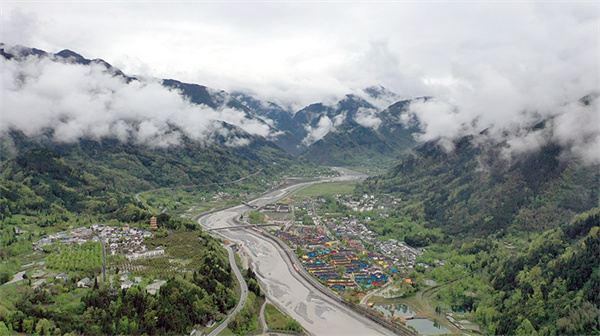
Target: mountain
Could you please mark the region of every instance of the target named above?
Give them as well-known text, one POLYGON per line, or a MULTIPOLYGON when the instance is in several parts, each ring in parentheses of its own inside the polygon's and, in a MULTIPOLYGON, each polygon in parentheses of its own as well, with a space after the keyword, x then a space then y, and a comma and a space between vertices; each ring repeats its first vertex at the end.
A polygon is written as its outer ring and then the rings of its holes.
MULTIPOLYGON (((163 145, 178 142, 184 132, 206 140, 216 133, 219 127, 207 127, 210 119, 223 121, 241 128, 250 133, 261 135, 289 153, 297 156, 305 153, 306 158, 318 164, 337 165, 351 165, 368 161, 386 164, 416 144, 410 135, 418 129, 406 129, 398 117, 403 111, 395 111, 395 105, 388 106, 399 97, 381 86, 366 88, 361 94, 349 94, 335 104, 314 103, 294 113, 272 102, 259 100, 250 95, 239 92, 229 93, 197 84, 180 82, 174 79, 155 80, 130 76, 101 59, 88 59, 70 50, 66 49, 54 54, 32 48, 13 47, 1 50, 4 58, 12 62, 19 62, 32 57, 39 59, 40 67, 48 66, 44 60, 60 64, 90 67, 90 71, 82 75, 92 88, 82 85, 76 88, 90 100, 91 107, 95 108, 99 98, 109 97, 104 106, 129 105, 129 101, 117 102, 109 101, 122 98, 120 93, 140 95, 140 99, 129 99, 132 101, 143 100, 133 108, 147 109, 142 114, 156 107, 167 109, 168 115, 150 126, 163 133, 156 143, 163 145), (176 102, 165 92, 171 92, 180 96, 184 101, 176 102), (350 139, 339 130, 349 131, 360 137, 350 139), (154 97, 171 101, 165 103, 149 103, 154 97), (176 109, 186 109, 189 117, 180 116, 176 109), (167 91, 156 93, 156 84, 160 85, 167 91), (110 86, 102 87, 107 78, 112 78, 110 86), (115 83, 114 78, 118 78, 124 83, 115 83), (172 125, 173 119, 177 119, 177 125, 172 125), (341 155, 329 155, 336 152, 341 155)), ((113 120, 111 125, 106 125, 104 133, 118 134, 121 140, 132 137, 131 133, 144 134, 138 130, 141 125, 140 112, 133 112, 134 116, 121 120, 113 120)), ((103 128, 89 125, 89 132, 73 120, 78 116, 68 115, 59 119, 67 128, 78 127, 78 132, 60 130, 56 134, 64 134, 94 132, 103 128)), ((44 105, 55 103, 41 90, 40 94, 46 101, 44 105)), ((64 96, 76 96, 65 88, 64 96)), ((55 120, 48 120, 48 124, 55 124, 55 120)), ((99 113, 114 114, 108 110, 99 113)), ((73 104, 67 103, 71 109, 73 104)))
POLYGON ((233 92, 232 96, 244 106, 252 111, 258 116, 262 118, 278 132, 270 140, 288 152, 294 155, 300 155, 306 147, 301 144, 302 139, 293 134, 291 130, 305 127, 297 123, 293 120, 293 115, 287 110, 275 103, 268 101, 262 101, 253 97, 248 94, 240 92, 233 92))
POLYGON ((320 103, 312 104, 300 110, 294 114, 293 121, 298 124, 304 125, 304 129, 295 129, 294 131, 297 136, 302 137, 304 142, 310 145, 313 141, 318 139, 311 138, 310 129, 319 128, 320 124, 325 120, 329 120, 334 126, 354 120, 358 113, 362 111, 371 111, 377 108, 362 98, 352 94, 349 94, 335 104, 330 106, 320 103))
MULTIPOLYGON (((353 113, 346 116, 346 121, 307 148, 303 156, 312 162, 323 165, 342 165, 350 166, 365 165, 390 166, 417 144, 412 134, 419 133, 417 123, 408 124, 403 118, 413 100, 404 100, 397 102, 380 112, 373 108, 366 110, 361 107, 353 113)), ((417 98, 423 100, 428 98, 417 98)))
POLYGON ((258 115, 264 118, 282 133, 274 142, 287 151, 295 155, 301 155, 310 161, 322 165, 344 166, 369 165, 389 166, 417 144, 412 134, 420 132, 417 124, 406 115, 411 102, 430 99, 428 97, 403 100, 396 94, 381 86, 371 86, 356 94, 349 94, 334 104, 326 104, 322 102, 311 104, 293 113, 272 102, 259 100, 248 94, 237 92, 233 94, 235 98, 258 115))
POLYGON ((425 143, 416 148, 385 174, 367 179, 360 189, 365 192, 389 193, 403 200, 398 209, 409 215, 415 220, 423 222, 430 228, 441 228, 444 233, 483 236, 493 233, 507 234, 511 232, 537 232, 555 227, 570 220, 575 214, 588 210, 598 205, 600 178, 598 165, 587 165, 573 159, 565 159, 563 150, 558 144, 550 142, 536 152, 518 155, 511 159, 503 155, 504 143, 484 147, 470 136, 454 141, 455 149, 450 154, 433 141, 425 143))
MULTIPOLYGON (((18 85, 6 91, 6 97, 11 103, 3 104, 6 124, 2 125, 0 150, 3 160, 2 170, 7 180, 20 179, 14 168, 29 160, 40 161, 56 159, 86 176, 91 176, 93 181, 101 182, 99 189, 110 189, 129 194, 153 188, 228 182, 259 172, 261 177, 272 177, 291 167, 314 169, 314 165, 300 158, 296 158, 267 139, 277 132, 229 94, 199 85, 183 83, 172 79, 146 82, 127 75, 102 60, 89 60, 67 49, 53 55, 40 50, 22 47, 15 47, 8 50, 1 49, 5 59, 7 79, 13 76, 18 85), (41 85, 58 78, 53 85, 52 98, 47 98, 47 88, 41 85), (24 98, 31 100, 35 104, 27 105, 24 98)), ((67 183, 64 189, 78 192, 74 185, 67 183)), ((68 207, 77 208, 81 200, 77 199, 68 207)))

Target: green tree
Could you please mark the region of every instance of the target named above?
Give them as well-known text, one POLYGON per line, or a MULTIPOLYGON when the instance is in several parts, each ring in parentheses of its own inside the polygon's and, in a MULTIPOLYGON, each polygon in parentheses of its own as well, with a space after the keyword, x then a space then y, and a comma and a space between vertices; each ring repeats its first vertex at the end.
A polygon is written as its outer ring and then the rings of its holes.
POLYGON ((28 334, 32 334, 34 329, 34 325, 35 321, 32 319, 25 319, 24 321, 23 319, 22 327, 23 331, 28 334))
POLYGON ((260 224, 264 223, 264 215, 258 211, 253 211, 249 212, 249 220, 251 224, 260 224))
POLYGON ((531 336, 538 336, 537 332, 530 321, 526 317, 522 322, 516 331, 516 335, 531 336))
POLYGON ((7 327, 3 321, 0 321, 0 336, 8 336, 10 333, 9 329, 7 327))
POLYGON ((36 326, 35 331, 36 329, 36 334, 42 336, 51 336, 56 326, 55 323, 44 318, 44 319, 39 320, 36 326))

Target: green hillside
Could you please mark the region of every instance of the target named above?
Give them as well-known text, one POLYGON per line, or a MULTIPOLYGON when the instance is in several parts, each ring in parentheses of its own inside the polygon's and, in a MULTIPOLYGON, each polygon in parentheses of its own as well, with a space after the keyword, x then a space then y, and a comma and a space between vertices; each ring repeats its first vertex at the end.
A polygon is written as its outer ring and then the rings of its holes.
POLYGON ((597 335, 600 330, 600 266, 598 254, 600 250, 599 167, 586 165, 574 160, 565 160, 560 146, 550 143, 537 152, 509 158, 502 155, 502 144, 490 147, 475 146, 468 137, 455 142, 455 150, 449 154, 433 142, 421 145, 385 174, 370 178, 356 188, 355 193, 389 194, 397 201, 394 211, 367 224, 370 228, 388 238, 403 240, 413 246, 426 248, 427 252, 416 260, 421 263, 412 277, 430 279, 441 285, 420 291, 416 299, 408 296, 407 300, 424 300, 438 312, 454 312, 461 309, 480 326, 482 334, 507 335, 597 335))
POLYGON ((250 136, 230 126, 229 133, 248 139, 248 146, 229 147, 218 144, 227 140, 215 137, 214 144, 199 143, 184 138, 180 147, 157 148, 105 139, 100 141, 84 140, 70 144, 50 142, 42 138, 29 138, 16 130, 4 136, 1 147, 0 196, 0 286, 0 330, 28 334, 148 334, 157 335, 189 333, 194 326, 203 326, 212 321, 220 321, 236 303, 238 295, 225 250, 221 248, 217 240, 199 230, 194 222, 168 213, 156 213, 158 230, 153 231, 153 237, 143 240, 150 247, 163 247, 168 257, 129 261, 119 254, 108 256, 107 273, 116 280, 94 281, 90 288, 78 288, 78 280, 100 276, 102 260, 102 248, 99 243, 89 241, 80 246, 56 243, 34 250, 35 243, 52 234, 98 223, 112 226, 124 231, 129 227, 148 231, 151 214, 132 196, 138 192, 159 189, 163 191, 192 185, 206 195, 216 194, 222 190, 242 190, 246 187, 256 193, 271 187, 266 182, 286 174, 312 175, 321 169, 306 161, 295 158, 261 137, 250 136), (141 283, 128 289, 119 289, 123 282, 118 280, 125 269, 141 279, 141 283), (156 296, 146 293, 144 287, 150 285, 155 278, 166 281, 156 296), (10 284, 6 284, 19 271, 25 272, 26 279, 10 284), (46 274, 42 283, 30 277, 39 272, 46 274), (54 277, 62 273, 68 274, 68 280, 54 277))
POLYGON ((329 166, 359 166, 363 165, 372 167, 385 166, 390 166, 398 160, 401 155, 405 153, 416 144, 410 133, 400 125, 392 130, 388 129, 380 132, 374 130, 357 124, 353 122, 342 124, 335 132, 330 132, 323 138, 312 144, 302 156, 308 160, 317 164, 329 166))
POLYGON ((500 156, 501 147, 484 150, 472 144, 469 137, 455 143, 456 147, 452 153, 446 153, 434 143, 426 143, 404 158, 386 174, 370 178, 360 187, 361 191, 393 194, 402 200, 399 209, 416 220, 423 222, 430 228, 440 228, 447 234, 473 234, 480 237, 491 233, 526 232, 537 232, 555 227, 570 220, 574 215, 598 205, 599 180, 598 166, 586 166, 573 161, 562 161, 560 146, 549 144, 536 153, 516 158, 509 162, 500 156))

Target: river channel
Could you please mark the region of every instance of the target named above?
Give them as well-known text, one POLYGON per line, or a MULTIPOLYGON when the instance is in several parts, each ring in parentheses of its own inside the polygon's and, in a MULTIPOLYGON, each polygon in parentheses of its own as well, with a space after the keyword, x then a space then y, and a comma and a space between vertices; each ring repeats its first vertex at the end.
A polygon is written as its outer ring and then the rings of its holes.
MULTIPOLYGON (((273 243, 263 236, 248 229, 219 230, 219 233, 234 242, 242 245, 244 252, 250 257, 252 267, 260 281, 266 296, 287 314, 300 322, 307 331, 315 335, 395 335, 392 331, 387 330, 376 323, 337 303, 314 288, 298 275, 293 267, 287 260, 283 252, 273 243)), ((200 217, 199 222, 204 228, 213 228, 229 226, 233 225, 231 219, 250 210, 247 206, 241 205, 200 217)), ((251 204, 261 206, 276 201, 292 191, 304 186, 308 183, 302 183, 283 188, 266 194, 252 201, 251 204)), ((331 180, 355 179, 357 175, 350 171, 342 171, 342 176, 331 180)))

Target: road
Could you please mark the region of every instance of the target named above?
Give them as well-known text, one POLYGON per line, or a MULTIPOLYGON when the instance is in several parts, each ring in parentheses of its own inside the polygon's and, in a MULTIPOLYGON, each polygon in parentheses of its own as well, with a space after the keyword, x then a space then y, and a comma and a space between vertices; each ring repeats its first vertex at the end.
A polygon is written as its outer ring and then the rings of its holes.
POLYGON ((260 312, 259 315, 259 323, 261 324, 262 330, 263 330, 262 335, 266 335, 268 331, 268 325, 266 319, 265 312, 265 308, 268 302, 269 301, 265 299, 265 300, 261 306, 260 312))
POLYGON ((216 336, 227 327, 230 321, 236 314, 240 312, 247 300, 248 294, 248 288, 246 283, 237 265, 236 266, 235 258, 233 250, 229 246, 223 245, 224 249, 225 247, 228 252, 229 256, 230 265, 233 270, 235 274, 241 289, 241 295, 238 304, 235 308, 229 315, 225 321, 224 321, 216 328, 208 336, 216 336))
MULTIPOLYGON (((251 259, 253 269, 262 285, 268 299, 279 307, 287 314, 301 323, 308 332, 315 335, 394 335, 394 333, 349 308, 342 305, 317 290, 296 272, 293 265, 277 245, 257 232, 250 230, 222 230, 220 234, 241 245, 251 259)), ((235 225, 230 221, 248 210, 248 207, 241 205, 199 217, 198 222, 205 228, 222 227, 228 225, 235 225)), ((266 194, 252 201, 252 204, 261 206, 276 201, 292 191, 314 182, 308 182, 285 187, 266 194)), ((338 179, 351 179, 356 177, 349 175, 344 175, 338 179)))

